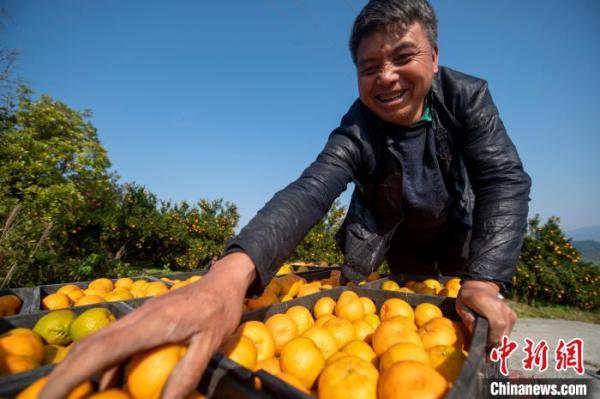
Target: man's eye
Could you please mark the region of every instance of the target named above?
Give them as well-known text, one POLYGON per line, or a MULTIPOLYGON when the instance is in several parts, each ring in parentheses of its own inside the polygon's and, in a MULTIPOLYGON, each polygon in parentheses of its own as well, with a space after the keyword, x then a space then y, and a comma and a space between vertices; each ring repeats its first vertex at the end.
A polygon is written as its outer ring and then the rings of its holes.
POLYGON ((377 72, 378 68, 375 66, 367 66, 369 67, 362 68, 360 72, 363 75, 371 75, 377 72))
POLYGON ((407 64, 405 63, 409 62, 412 57, 412 55, 411 53, 407 53, 405 54, 401 54, 395 57, 394 60, 395 64, 400 65, 407 64))

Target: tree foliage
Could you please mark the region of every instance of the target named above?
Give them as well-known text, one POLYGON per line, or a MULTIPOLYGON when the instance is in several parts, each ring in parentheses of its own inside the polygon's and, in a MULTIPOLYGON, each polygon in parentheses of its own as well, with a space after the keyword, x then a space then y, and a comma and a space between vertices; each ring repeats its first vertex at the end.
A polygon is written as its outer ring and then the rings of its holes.
POLYGON ((20 285, 84 279, 96 276, 135 272, 135 268, 144 267, 179 269, 197 268, 222 251, 226 241, 232 236, 239 217, 235 206, 220 200, 201 200, 194 206, 164 202, 138 184, 118 184, 116 176, 109 171, 110 161, 90 120, 91 113, 76 111, 46 95, 34 101, 31 91, 21 87, 16 108, 0 114, 0 221, 6 222, 0 231, 0 269, 5 283, 20 285))
POLYGON ((339 200, 336 200, 328 212, 310 231, 296 248, 294 253, 289 259, 293 261, 305 261, 318 263, 324 261, 330 264, 343 264, 343 255, 339 249, 335 241, 335 235, 342 223, 346 212, 345 208, 341 206, 339 200))
POLYGON ((558 217, 550 217, 547 222, 542 225, 539 216, 530 220, 528 232, 524 239, 523 245, 513 282, 512 295, 515 299, 531 304, 551 304, 568 305, 589 310, 600 308, 600 268, 582 261, 579 252, 574 248, 570 239, 566 238, 559 225, 558 217))

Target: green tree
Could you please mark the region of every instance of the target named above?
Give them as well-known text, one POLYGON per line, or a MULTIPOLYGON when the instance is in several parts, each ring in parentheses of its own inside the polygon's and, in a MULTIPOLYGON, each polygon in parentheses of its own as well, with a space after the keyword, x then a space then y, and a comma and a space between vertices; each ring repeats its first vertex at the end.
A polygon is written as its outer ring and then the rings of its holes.
POLYGON ((557 304, 575 306, 582 309, 597 309, 600 305, 600 269, 589 263, 582 262, 580 254, 573 246, 571 240, 566 237, 559 226, 559 218, 551 216, 546 223, 542 225, 539 216, 529 220, 528 232, 525 237, 516 271, 513 280, 513 286, 511 294, 515 299, 526 302, 531 305, 538 304, 557 304))
POLYGON ((5 276, 11 269, 14 280, 22 284, 31 279, 51 278, 57 273, 62 276, 64 267, 54 268, 52 260, 57 261, 62 257, 83 257, 100 250, 99 236, 104 217, 111 212, 115 194, 114 177, 109 172, 110 163, 106 152, 98 139, 96 130, 89 121, 91 113, 73 110, 61 102, 44 95, 33 101, 30 89, 20 87, 18 105, 11 114, 3 114, 0 136, 0 220, 6 220, 12 211, 19 209, 9 232, 3 230, 4 236, 0 249, 0 269, 5 276))
POLYGON ((293 254, 290 258, 291 261, 305 261, 318 263, 322 261, 326 261, 330 264, 343 264, 343 255, 339 249, 335 241, 335 235, 342 223, 347 210, 340 204, 339 200, 336 200, 328 212, 309 232, 295 250, 293 254))

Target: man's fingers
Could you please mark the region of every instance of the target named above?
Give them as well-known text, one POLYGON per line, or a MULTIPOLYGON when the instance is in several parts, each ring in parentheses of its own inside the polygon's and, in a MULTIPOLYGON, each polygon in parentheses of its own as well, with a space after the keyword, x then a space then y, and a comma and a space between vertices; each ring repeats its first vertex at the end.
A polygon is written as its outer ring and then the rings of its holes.
POLYGON ((163 390, 161 398, 184 398, 197 387, 204 371, 213 353, 218 347, 219 343, 207 333, 199 333, 192 338, 185 356, 181 359, 171 374, 163 390))
POLYGON ((463 321, 468 330, 468 331, 472 333, 475 319, 475 314, 467 307, 463 304, 461 300, 457 298, 455 304, 455 308, 457 312, 463 321))
POLYGON ((140 309, 115 322, 91 336, 75 344, 73 348, 65 359, 57 365, 50 375, 51 378, 56 377, 53 381, 61 383, 46 384, 40 396, 43 399, 63 398, 80 383, 91 378, 96 374, 113 366, 125 360, 133 353, 151 348, 162 343, 162 336, 152 332, 161 331, 159 327, 160 322, 159 318, 147 315, 140 309), (145 318, 145 328, 132 328, 131 326, 145 318))

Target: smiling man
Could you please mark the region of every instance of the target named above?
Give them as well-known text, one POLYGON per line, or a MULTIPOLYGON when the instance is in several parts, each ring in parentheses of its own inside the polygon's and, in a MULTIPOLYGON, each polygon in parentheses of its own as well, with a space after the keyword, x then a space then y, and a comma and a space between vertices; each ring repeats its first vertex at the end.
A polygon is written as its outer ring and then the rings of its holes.
POLYGON ((354 23, 349 47, 357 69, 359 99, 351 106, 317 158, 297 180, 275 195, 229 244, 224 255, 202 280, 154 299, 135 312, 77 344, 63 362, 56 367, 41 397, 61 398, 79 382, 128 358, 131 354, 166 343, 188 342, 189 349, 163 389, 163 397, 182 397, 196 386, 209 358, 239 324, 245 291, 258 292, 268 284, 282 263, 351 181, 356 185, 346 218, 337 237, 345 256, 344 276, 352 280, 362 280, 386 258, 391 271, 427 275, 438 273, 462 276, 463 283, 456 302, 457 310, 469 328, 477 312, 490 320, 489 344, 496 345, 512 328, 516 317, 498 294, 509 286, 525 232, 530 181, 505 130, 484 81, 438 65, 437 21, 433 10, 426 0, 372 0, 365 6, 354 23))

